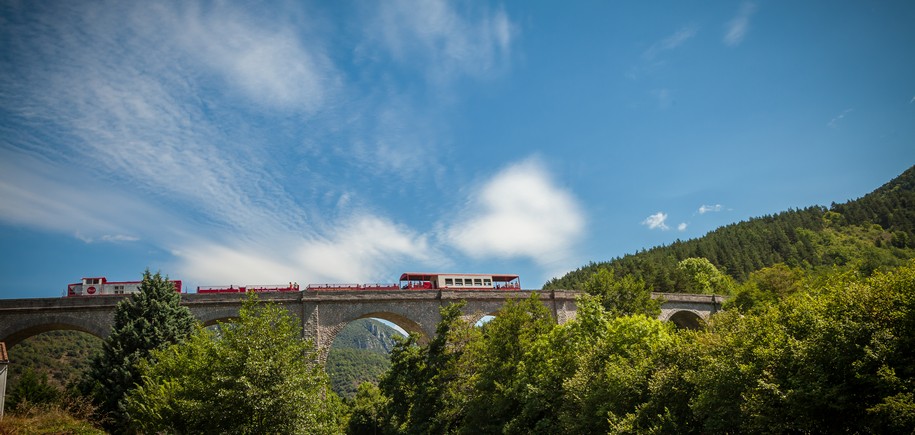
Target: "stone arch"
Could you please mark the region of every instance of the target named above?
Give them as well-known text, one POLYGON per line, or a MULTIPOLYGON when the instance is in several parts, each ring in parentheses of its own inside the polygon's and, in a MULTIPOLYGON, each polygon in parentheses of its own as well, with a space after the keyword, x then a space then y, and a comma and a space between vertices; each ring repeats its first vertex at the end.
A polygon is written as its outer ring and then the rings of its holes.
POLYGON ((4 329, 4 336, 0 337, 0 341, 4 341, 10 349, 25 339, 42 333, 57 330, 73 330, 90 334, 104 340, 109 335, 111 327, 110 323, 104 323, 94 322, 77 316, 61 315, 50 316, 42 317, 32 321, 22 322, 4 329))
POLYGON ((333 343, 338 333, 344 329, 347 325, 357 320, 371 318, 381 319, 393 323, 403 329, 408 333, 414 333, 418 334, 420 343, 427 343, 431 337, 422 327, 421 325, 405 316, 393 313, 380 311, 382 312, 374 312, 366 313, 345 321, 340 322, 330 328, 328 339, 326 342, 328 347, 333 343))
POLYGON ((431 334, 419 323, 402 314, 395 313, 388 311, 370 311, 350 317, 349 316, 322 328, 321 338, 317 344, 318 357, 321 363, 325 363, 331 347, 337 336, 347 325, 356 320, 368 318, 375 318, 385 320, 395 324, 409 333, 415 333, 419 335, 419 344, 425 344, 430 340, 431 334))
POLYGON ((705 323, 705 319, 697 312, 690 310, 681 310, 673 313, 669 316, 667 320, 675 324, 678 328, 687 329, 700 329, 705 323))

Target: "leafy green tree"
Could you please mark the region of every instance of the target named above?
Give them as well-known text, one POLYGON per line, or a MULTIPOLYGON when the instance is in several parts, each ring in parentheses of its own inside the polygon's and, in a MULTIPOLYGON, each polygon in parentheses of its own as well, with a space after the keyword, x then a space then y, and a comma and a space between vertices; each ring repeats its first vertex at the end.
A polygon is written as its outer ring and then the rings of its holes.
POLYGON ((650 290, 644 281, 636 278, 632 275, 627 275, 620 279, 616 279, 612 270, 601 268, 594 272, 583 285, 583 289, 586 293, 598 297, 607 313, 614 316, 637 314, 642 314, 655 317, 660 314, 661 301, 652 299, 650 290))
POLYGON ((389 400, 390 425, 395 431, 403 433, 452 433, 460 426, 465 411, 460 406, 465 402, 467 367, 461 367, 462 356, 468 345, 479 332, 474 326, 462 318, 461 308, 466 304, 462 303, 446 305, 440 309, 441 320, 437 326, 435 337, 425 346, 418 346, 416 334, 412 334, 406 339, 394 338, 398 341, 391 355, 391 368, 379 383, 380 389, 389 400))
POLYGON ((128 396, 127 409, 138 428, 145 432, 203 433, 324 433, 340 431, 341 422, 339 401, 333 393, 328 391, 327 380, 311 341, 302 339, 296 320, 284 309, 275 305, 259 303, 252 292, 244 304, 235 323, 222 325, 218 334, 199 327, 187 342, 154 351, 150 363, 143 366, 142 384, 128 396))
POLYGON ((726 308, 736 308, 746 312, 756 307, 770 305, 781 299, 788 297, 800 291, 806 276, 805 272, 799 268, 793 268, 781 263, 768 267, 751 273, 747 281, 737 286, 735 297, 728 301, 726 308))
POLYGON ((689 292, 708 294, 729 294, 732 283, 728 276, 720 272, 707 258, 697 258, 693 257, 682 260, 678 263, 677 268, 688 278, 689 292))
POLYGON ((348 421, 347 433, 356 435, 381 434, 392 432, 392 429, 387 426, 389 419, 386 414, 388 407, 388 400, 381 392, 377 385, 370 382, 364 382, 358 386, 357 391, 350 404, 350 417, 348 421))
POLYGON ((585 351, 578 369, 564 384, 565 392, 560 414, 565 433, 605 433, 609 431, 640 432, 634 423, 634 413, 650 394, 648 381, 656 366, 656 360, 659 350, 673 342, 673 329, 670 325, 646 316, 620 316, 603 323, 603 330, 594 332, 597 339, 592 347, 585 351))
POLYGON ((103 414, 109 430, 120 432, 127 429, 129 422, 125 410, 125 396, 141 381, 138 362, 149 358, 152 350, 185 340, 192 332, 196 322, 188 308, 180 305, 180 295, 169 280, 158 272, 153 275, 146 269, 139 287, 139 292, 119 302, 115 310, 112 331, 104 341, 101 353, 94 358, 82 388, 88 391, 103 414))
POLYGON ((463 357, 467 362, 464 366, 473 366, 471 385, 473 394, 465 395, 467 413, 462 424, 465 433, 499 433, 504 432, 517 433, 533 426, 521 413, 526 404, 527 384, 518 371, 530 360, 539 356, 531 354, 534 342, 551 331, 557 324, 537 295, 533 295, 523 301, 507 301, 494 319, 482 326, 482 335, 469 346, 463 357))

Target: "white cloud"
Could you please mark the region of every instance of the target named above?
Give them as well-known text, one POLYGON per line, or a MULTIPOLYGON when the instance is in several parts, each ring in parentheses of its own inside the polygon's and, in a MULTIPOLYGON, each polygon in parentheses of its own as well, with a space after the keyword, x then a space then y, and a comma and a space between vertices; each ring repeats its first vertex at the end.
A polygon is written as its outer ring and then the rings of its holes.
POLYGON ((198 281, 218 276, 226 282, 208 284, 272 284, 293 281, 304 283, 342 283, 391 282, 398 277, 390 275, 393 267, 403 261, 432 265, 437 251, 429 245, 426 237, 381 218, 367 215, 355 215, 328 238, 307 238, 278 234, 270 240, 242 240, 231 244, 215 242, 211 240, 197 240, 174 251, 181 261, 178 267, 181 275, 191 281, 198 281))
POLYGON ((845 115, 847 115, 853 111, 854 110, 850 108, 845 110, 838 115, 831 119, 829 123, 827 125, 831 128, 836 128, 841 120, 847 116, 845 115))
POLYGON ((470 207, 463 212, 464 219, 453 224, 446 232, 447 241, 468 256, 475 258, 508 258, 527 257, 544 266, 566 261, 571 253, 571 248, 582 235, 585 225, 585 219, 576 199, 571 193, 555 186, 546 169, 538 159, 532 158, 510 166, 501 171, 479 190, 471 200, 470 207))
POLYGON ((666 231, 670 228, 665 223, 668 217, 667 213, 659 212, 658 213, 651 215, 640 224, 648 226, 649 229, 658 229, 666 231))
POLYGON ((192 6, 174 11, 176 15, 165 14, 162 25, 166 29, 155 29, 173 34, 179 46, 186 50, 189 58, 204 62, 213 73, 224 76, 229 83, 243 92, 250 100, 264 105, 282 108, 301 108, 313 112, 322 107, 339 86, 338 74, 322 48, 312 38, 308 47, 284 17, 272 19, 269 23, 260 22, 224 4, 218 4, 204 13, 199 7, 192 6))
POLYGON ((698 31, 697 27, 693 25, 689 25, 684 27, 667 37, 651 45, 642 55, 643 59, 651 61, 653 60, 663 53, 677 48, 696 35, 698 31))
POLYGON ((425 68, 430 79, 434 82, 447 82, 460 73, 478 77, 488 75, 505 65, 518 31, 503 9, 492 10, 484 9, 480 16, 471 17, 469 13, 457 9, 458 3, 441 0, 418 2, 403 0, 380 2, 380 8, 370 28, 370 39, 379 35, 382 48, 397 61, 425 68))
POLYGON ((681 46, 694 37, 698 32, 698 27, 691 24, 681 28, 672 34, 659 41, 652 44, 649 48, 642 52, 641 57, 638 63, 630 68, 626 75, 629 79, 637 79, 644 73, 662 67, 666 62, 663 55, 667 52, 674 50, 681 46))
POLYGON ((717 204, 713 205, 702 205, 698 210, 699 214, 704 214, 710 212, 720 212, 723 208, 724 207, 720 204, 717 204))
POLYGON ((87 243, 96 241, 115 242, 138 241, 141 228, 152 228, 169 225, 174 221, 169 214, 138 198, 108 187, 81 179, 83 172, 72 168, 55 166, 47 162, 9 150, 0 149, 0 222, 60 233, 69 234, 87 243))
POLYGON ((724 43, 729 46, 734 47, 739 45, 745 37, 749 29, 750 23, 750 18, 756 10, 756 5, 752 2, 746 1, 742 3, 736 16, 728 23, 726 32, 724 38, 724 43))
POLYGON ((678 231, 682 232, 686 230, 688 225, 687 223, 683 222, 684 223, 680 223, 677 228, 678 230, 678 231))

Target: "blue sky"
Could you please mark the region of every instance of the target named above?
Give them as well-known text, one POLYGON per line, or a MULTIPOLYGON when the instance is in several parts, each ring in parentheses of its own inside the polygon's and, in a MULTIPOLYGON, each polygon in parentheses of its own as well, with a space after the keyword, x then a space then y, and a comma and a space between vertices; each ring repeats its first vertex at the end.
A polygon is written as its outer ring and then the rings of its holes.
POLYGON ((673 241, 699 237, 719 226, 791 208, 845 201, 868 193, 915 163, 915 5, 911 2, 462 2, 458 1, 312 2, 1 2, 0 26, 0 297, 53 297, 85 275, 132 281, 147 267, 184 280, 187 285, 349 282, 392 282, 404 271, 519 273, 525 288, 538 288, 547 280, 593 261, 602 261, 673 241))

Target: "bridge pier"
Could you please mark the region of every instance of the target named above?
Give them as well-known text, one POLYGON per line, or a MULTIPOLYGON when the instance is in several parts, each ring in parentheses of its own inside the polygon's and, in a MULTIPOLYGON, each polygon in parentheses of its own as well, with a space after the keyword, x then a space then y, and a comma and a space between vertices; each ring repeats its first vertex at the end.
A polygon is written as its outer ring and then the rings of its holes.
MULTIPOLYGON (((391 321, 407 331, 419 334, 421 341, 426 341, 433 336, 440 317, 439 308, 452 302, 467 301, 464 310, 467 317, 475 321, 486 315, 496 314, 507 300, 518 300, 530 297, 531 293, 539 293, 541 302, 550 310, 557 322, 563 323, 575 317, 575 299, 581 292, 559 290, 553 291, 461 291, 439 290, 403 290, 399 291, 373 291, 260 293, 259 300, 274 303, 284 308, 301 323, 303 336, 313 340, 323 361, 336 335, 349 323, 357 319, 373 317, 391 321)), ((29 336, 52 330, 63 329, 79 330, 104 338, 109 334, 116 305, 124 296, 107 296, 0 300, 0 341, 5 341, 10 348, 29 336)), ((668 293, 655 293, 652 297, 665 299, 659 319, 671 321, 681 327, 698 327, 705 318, 721 309, 721 296, 668 293)), ((234 320, 247 295, 237 294, 182 294, 182 304, 188 307, 197 319, 205 325, 234 320)))

